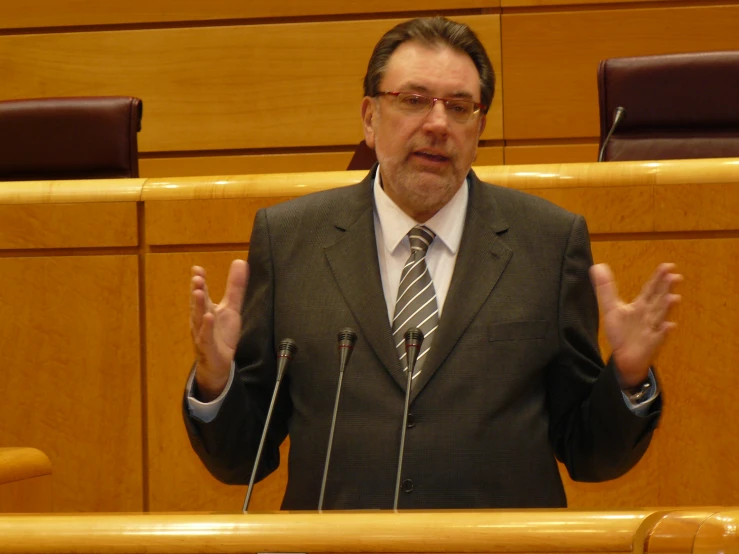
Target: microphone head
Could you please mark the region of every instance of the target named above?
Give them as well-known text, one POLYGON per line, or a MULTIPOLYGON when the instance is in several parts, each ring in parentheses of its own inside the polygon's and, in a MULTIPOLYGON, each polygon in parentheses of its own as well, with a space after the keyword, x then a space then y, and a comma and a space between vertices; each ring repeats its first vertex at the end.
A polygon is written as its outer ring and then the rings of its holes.
POLYGON ((410 328, 405 332, 404 336, 406 347, 406 349, 410 347, 415 347, 419 348, 423 342, 424 338, 423 332, 417 328, 410 328))
POLYGON ((357 339, 357 335, 355 331, 351 328, 345 328, 340 331, 337 336, 338 342, 340 348, 345 347, 352 347, 355 343, 357 339))
POLYGON ((339 359, 339 369, 342 374, 347 366, 357 339, 357 335, 352 328, 345 328, 340 331, 337 336, 338 340, 339 359))
POLYGON ((282 340, 279 344, 277 355, 277 382, 281 381, 286 371, 288 366, 292 360, 298 349, 296 343, 293 339, 287 338, 282 340))
POLYGON ((282 340, 279 344, 278 351, 278 357, 285 357, 291 359, 296 354, 298 349, 296 343, 293 339, 287 338, 282 340))
POLYGON ((626 114, 626 111, 624 107, 620 106, 618 106, 614 111, 614 122, 620 121, 621 119, 625 118, 626 114))

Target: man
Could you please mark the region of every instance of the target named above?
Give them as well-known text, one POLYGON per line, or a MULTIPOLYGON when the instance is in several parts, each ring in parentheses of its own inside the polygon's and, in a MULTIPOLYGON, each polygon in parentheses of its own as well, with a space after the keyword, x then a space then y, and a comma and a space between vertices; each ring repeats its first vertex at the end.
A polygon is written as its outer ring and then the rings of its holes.
POLYGON ((421 18, 401 24, 381 38, 369 63, 361 109, 366 143, 376 151, 379 163, 359 185, 310 195, 257 213, 247 265, 239 259, 232 264, 223 301, 217 307, 208 299, 204 269, 193 267, 191 326, 198 359, 186 391, 185 418, 193 446, 212 474, 226 483, 248 483, 276 377, 275 350, 281 338, 293 337, 299 349, 285 378, 271 424, 259 472, 260 479, 279 465, 279 446, 289 433, 291 444, 284 509, 317 508, 338 374, 336 332, 350 326, 360 335, 345 376, 323 507, 328 509, 391 508, 393 503, 406 382, 402 335, 409 326, 420 327, 426 336, 413 378, 399 508, 559 507, 567 505, 555 458, 562 460, 575 480, 596 481, 619 477, 636 463, 646 449, 659 416, 660 398, 649 365, 673 323, 665 319, 679 297, 670 291, 679 278, 668 264, 661 265, 633 304, 621 303, 606 265, 591 268, 614 356, 604 365, 597 347, 598 309, 588 274, 592 262, 585 220, 536 197, 482 183, 470 170, 493 94, 493 70, 483 47, 468 27, 440 18, 421 18))

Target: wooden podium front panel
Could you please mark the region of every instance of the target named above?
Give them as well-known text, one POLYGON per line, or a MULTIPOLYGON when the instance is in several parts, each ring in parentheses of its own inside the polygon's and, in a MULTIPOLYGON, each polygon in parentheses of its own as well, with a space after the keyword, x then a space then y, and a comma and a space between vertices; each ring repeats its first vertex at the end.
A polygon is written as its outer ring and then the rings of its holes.
MULTIPOLYGON (((615 274, 622 299, 631 302, 659 262, 675 262, 685 281, 676 288, 683 298, 671 318, 679 325, 669 336, 655 365, 665 404, 663 416, 647 454, 637 466, 625 476, 612 482, 592 484, 565 482, 571 507, 603 509, 653 505, 731 505, 739 502, 739 476, 736 471, 736 461, 739 457, 739 442, 732 440, 731 422, 739 420, 739 405, 730 399, 732 392, 739 389, 739 375, 733 368, 739 356, 739 343, 731 338, 739 326, 739 314, 731 308, 733 299, 739 297, 739 282, 735 277, 739 267, 739 238, 701 238, 637 240, 599 242, 596 236, 593 245, 595 262, 608 262, 615 274)), ((602 339, 603 354, 608 355, 606 344, 602 339)))
MULTIPOLYGON (((178 511, 217 510, 231 512, 241 510, 247 486, 228 486, 219 482, 209 474, 192 449, 187 437, 182 412, 182 401, 185 385, 194 360, 189 328, 189 286, 191 265, 201 265, 206 269, 211 298, 216 302, 221 301, 231 260, 238 257, 246 259, 247 251, 195 252, 150 254, 146 256, 147 402, 148 421, 147 426, 149 490, 149 508, 153 511, 178 511)), ((279 510, 286 481, 286 458, 283 458, 280 469, 257 486, 251 501, 250 510, 279 510)), ((283 445, 282 454, 287 455, 287 445, 283 445)))
POLYGON ((0 404, 1 444, 22 445, 39 448, 50 457, 54 471, 54 509, 60 511, 141 511, 142 471, 137 259, 136 255, 59 255, 48 257, 0 257, 0 273, 3 283, 0 289, 0 349, 3 353, 3 400, 0 404))

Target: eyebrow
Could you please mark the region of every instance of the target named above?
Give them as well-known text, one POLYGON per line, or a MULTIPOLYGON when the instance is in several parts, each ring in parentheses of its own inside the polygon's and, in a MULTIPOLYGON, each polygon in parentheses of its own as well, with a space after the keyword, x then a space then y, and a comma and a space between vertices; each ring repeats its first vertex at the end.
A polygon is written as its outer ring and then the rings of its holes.
MULTIPOLYGON (((407 83, 404 87, 400 87, 403 89, 423 94, 428 95, 432 94, 430 90, 426 86, 418 84, 412 83, 407 83)), ((467 99, 474 100, 473 95, 468 92, 464 91, 458 91, 448 95, 444 95, 443 98, 462 98, 467 99)))

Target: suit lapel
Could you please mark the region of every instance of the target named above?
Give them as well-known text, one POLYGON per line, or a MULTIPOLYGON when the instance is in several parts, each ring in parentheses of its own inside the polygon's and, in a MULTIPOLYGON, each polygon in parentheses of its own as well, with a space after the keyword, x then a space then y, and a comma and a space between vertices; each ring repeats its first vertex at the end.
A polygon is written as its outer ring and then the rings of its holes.
POLYGON ((335 217, 335 226, 341 233, 339 239, 326 246, 324 251, 335 280, 349 308, 360 327, 359 334, 373 350, 381 362, 404 390, 405 377, 393 343, 392 336, 380 274, 374 225, 374 215, 372 189, 375 171, 374 169, 364 181, 355 188, 354 195, 347 204, 335 217))
POLYGON ((434 341, 421 372, 413 381, 411 400, 415 399, 449 355, 475 316, 487 299, 506 267, 513 253, 499 237, 508 227, 493 197, 492 188, 480 182, 472 171, 469 175, 470 183, 470 193, 465 225, 452 279, 434 341))

